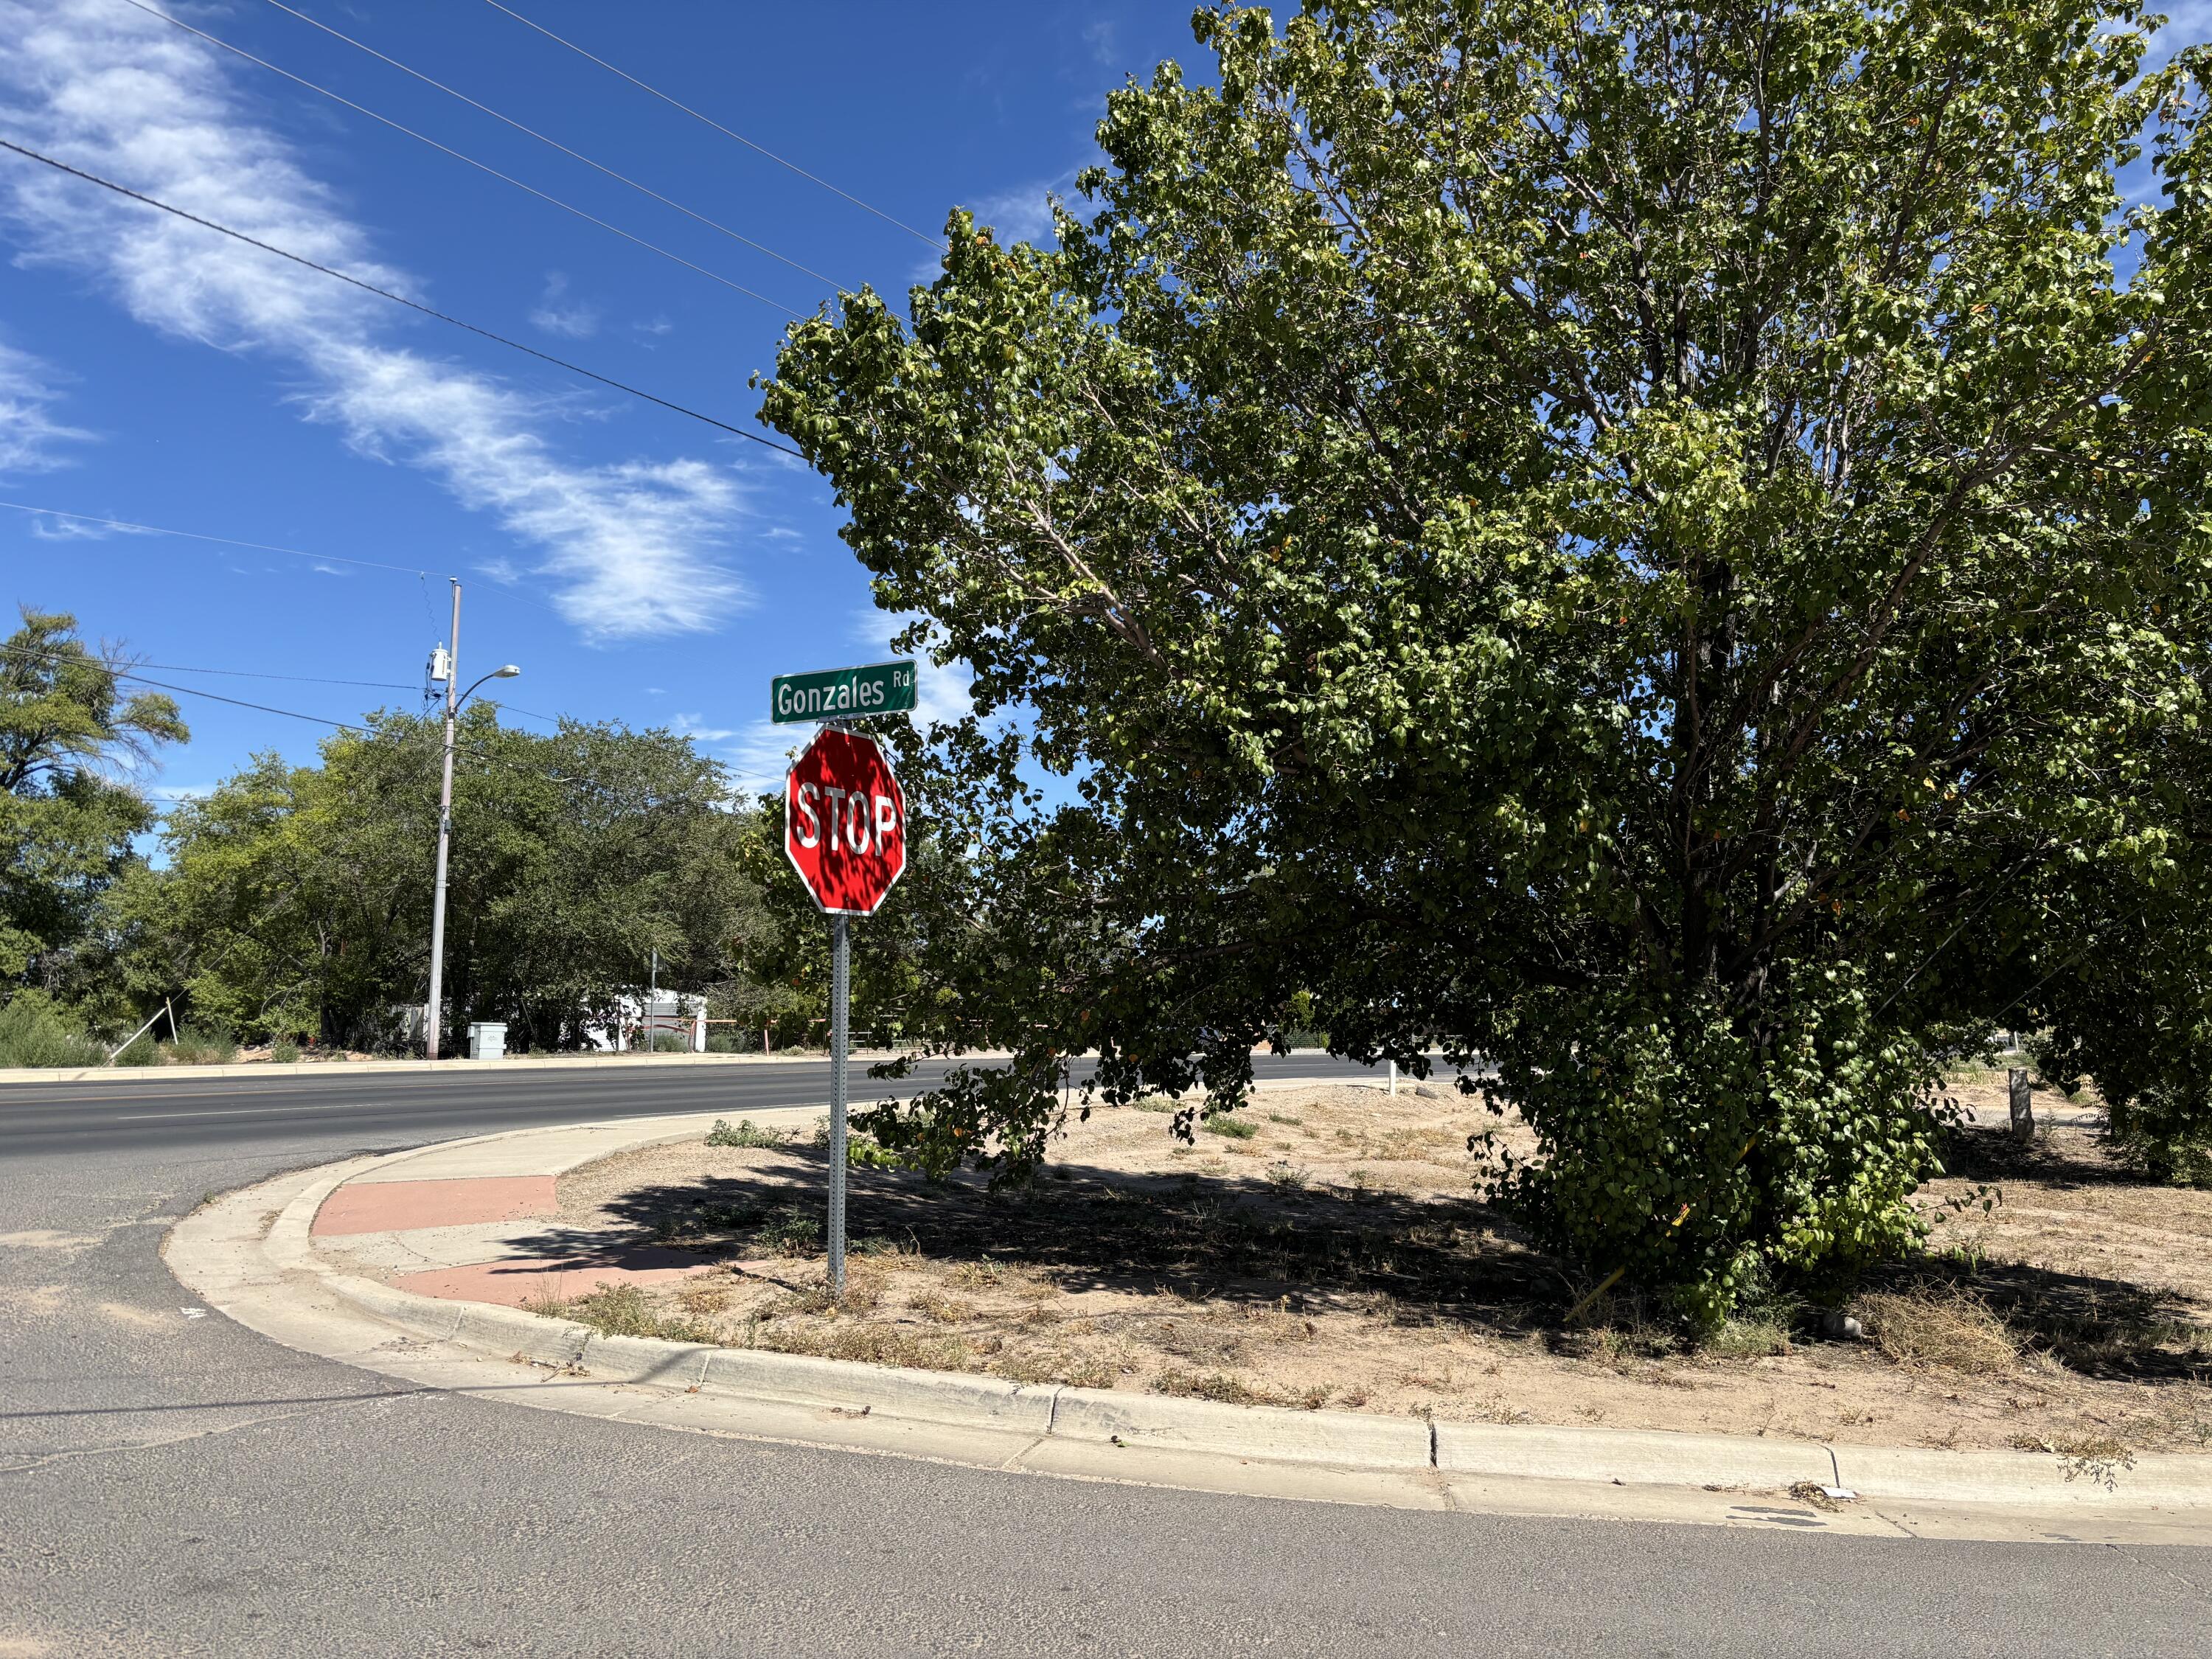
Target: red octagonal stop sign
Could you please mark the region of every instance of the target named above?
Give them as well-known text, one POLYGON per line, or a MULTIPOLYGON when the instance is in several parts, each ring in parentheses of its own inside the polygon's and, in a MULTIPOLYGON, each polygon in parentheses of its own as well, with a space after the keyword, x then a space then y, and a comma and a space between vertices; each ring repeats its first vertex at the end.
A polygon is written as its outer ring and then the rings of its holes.
POLYGON ((787 776, 786 851, 791 863, 824 913, 866 915, 878 908, 902 872, 906 860, 906 823, 902 793, 884 756, 874 739, 824 726, 793 763, 787 776))

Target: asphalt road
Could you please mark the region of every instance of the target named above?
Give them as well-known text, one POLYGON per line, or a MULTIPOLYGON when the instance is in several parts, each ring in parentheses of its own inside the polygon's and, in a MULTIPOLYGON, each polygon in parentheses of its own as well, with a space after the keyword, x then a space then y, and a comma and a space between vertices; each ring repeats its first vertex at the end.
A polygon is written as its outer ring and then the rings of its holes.
POLYGON ((818 1102, 823 1068, 792 1066, 321 1079, 301 1083, 175 1081, 0 1089, 0 1659, 107 1655, 1698 1655, 2164 1656, 2212 1653, 2212 1550, 1931 1544, 1813 1534, 1362 1510, 1072 1482, 652 1430, 427 1392, 285 1349, 193 1305, 158 1256, 165 1227, 206 1194, 347 1154, 536 1122, 818 1102))

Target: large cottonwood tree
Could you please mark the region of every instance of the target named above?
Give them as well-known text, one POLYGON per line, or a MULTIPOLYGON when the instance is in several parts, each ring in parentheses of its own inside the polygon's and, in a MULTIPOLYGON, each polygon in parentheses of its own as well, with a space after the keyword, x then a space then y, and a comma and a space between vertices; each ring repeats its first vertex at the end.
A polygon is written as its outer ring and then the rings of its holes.
MULTIPOLYGON (((1111 96, 1083 216, 1061 214, 1056 247, 1009 246, 956 213, 941 276, 902 314, 869 292, 791 332, 764 412, 834 483, 881 600, 974 669, 978 720, 913 757, 921 800, 969 845, 977 903, 942 923, 943 1040, 1017 1050, 879 1128, 927 1158, 1030 1157, 1053 1121, 1060 1058, 1097 1050, 1109 1090, 1200 1076, 1225 1101, 1247 1076, 1246 1047, 1303 994, 1340 1047, 1412 1060, 1427 1042, 1487 1057, 1543 1149, 1509 1186, 1544 1236, 1601 1269, 1621 1266, 1712 1319, 1750 1274, 1845 1269, 1915 1236, 1908 1194, 1936 1156, 1930 1085, 1965 1033, 2057 1005, 2126 965, 2082 946, 2159 905, 2185 860, 2207 632, 2205 185, 2195 58, 2152 70, 2141 8, 2094 0, 1776 0, 1697 5, 1436 0, 1316 4, 1287 22, 1235 4, 1197 15, 1217 84, 1193 84, 1173 64, 1111 96), (1041 795, 1023 781, 1024 756, 1066 780, 1041 795)), ((2179 915, 2172 948, 2203 957, 2202 923, 2179 915)))

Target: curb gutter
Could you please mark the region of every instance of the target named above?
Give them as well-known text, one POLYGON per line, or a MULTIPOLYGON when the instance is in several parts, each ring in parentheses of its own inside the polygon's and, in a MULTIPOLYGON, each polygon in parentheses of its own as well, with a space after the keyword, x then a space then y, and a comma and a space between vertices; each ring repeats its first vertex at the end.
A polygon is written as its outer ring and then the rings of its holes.
MULTIPOLYGON (((599 1334, 584 1325, 500 1306, 422 1297, 336 1269, 320 1256, 309 1235, 315 1212, 339 1185, 438 1148, 417 1148, 262 1182, 210 1206, 233 1212, 228 1243, 217 1243, 208 1210, 186 1218, 172 1232, 171 1266, 224 1311, 223 1281, 295 1297, 315 1290, 360 1316, 358 1328, 392 1330, 500 1363, 526 1362, 580 1386, 616 1385, 773 1414, 797 1408, 823 1419, 870 1419, 875 1434, 906 1423, 1041 1449, 1060 1444, 1090 1467, 1100 1451, 1168 1474, 1155 1484, 1183 1484, 1176 1468, 1228 1462, 1334 1471, 1482 1494, 1529 1488, 1597 1493, 1620 1487, 1651 1493, 1776 1492, 1803 1482, 1849 1486, 1899 1536, 1911 1530, 1877 1505, 1990 1506, 2068 1531, 2027 1531, 2021 1536, 2075 1538, 2078 1529, 2142 1516, 2177 1541, 2212 1538, 2212 1458, 2146 1454, 2108 1485, 2049 1455, 2021 1452, 1956 1452, 1645 1431, 1461 1422, 1259 1407, 905 1369, 749 1349, 599 1334), (289 1198, 272 1217, 258 1194, 276 1187, 289 1198)), ((608 1144, 593 1156, 671 1138, 665 1122, 654 1133, 608 1144)), ((523 1139, 544 1131, 510 1130, 441 1146, 523 1139)), ((365 1355, 392 1344, 357 1340, 343 1358, 375 1367, 365 1355)))

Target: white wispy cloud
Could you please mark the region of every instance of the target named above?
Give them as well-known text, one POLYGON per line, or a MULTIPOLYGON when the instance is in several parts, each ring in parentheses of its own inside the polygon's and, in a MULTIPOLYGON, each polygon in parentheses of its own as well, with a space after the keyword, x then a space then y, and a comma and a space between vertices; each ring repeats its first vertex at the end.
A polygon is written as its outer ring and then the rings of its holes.
POLYGON ((65 447, 88 440, 91 434, 58 421, 51 410, 59 395, 52 383, 55 376, 51 367, 33 355, 0 341, 0 476, 19 475, 50 470, 66 464, 65 447))
MULTIPOLYGON (((0 212, 13 228, 23 258, 91 272, 138 321, 173 337, 280 358, 307 384, 300 403, 309 418, 331 424, 357 453, 424 469, 469 508, 487 512, 536 553, 533 563, 562 614, 589 637, 634 637, 710 629, 744 600, 743 586, 719 557, 744 507, 738 476, 727 466, 691 458, 592 465, 562 455, 547 435, 573 411, 573 399, 526 395, 486 374, 391 343, 396 322, 385 302, 209 232, 19 160, 0 172, 0 212)), ((242 113, 223 68, 198 41, 112 0, 0 0, 0 120, 24 142, 253 236, 406 294, 422 293, 419 282, 376 258, 368 234, 343 215, 331 191, 307 173, 283 139, 242 113)))
POLYGON ((600 318, 599 309, 585 302, 567 299, 568 283, 565 274, 556 271, 549 274, 540 304, 529 314, 532 325, 544 331, 563 337, 578 339, 588 337, 598 331, 600 318))
POLYGON ((709 744, 723 742, 739 734, 736 728, 718 727, 707 725, 702 714, 678 712, 672 716, 672 727, 679 735, 690 737, 697 743, 709 744))
POLYGON ((1115 22, 1109 19, 1099 19, 1087 25, 1081 30, 1080 38, 1095 62, 1102 65, 1111 66, 1117 52, 1117 29, 1115 22))

